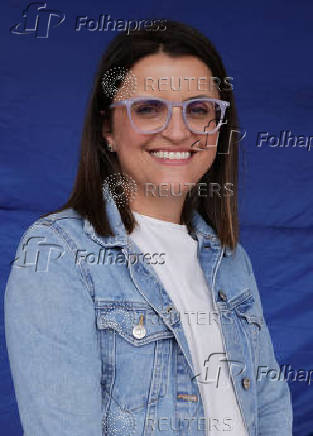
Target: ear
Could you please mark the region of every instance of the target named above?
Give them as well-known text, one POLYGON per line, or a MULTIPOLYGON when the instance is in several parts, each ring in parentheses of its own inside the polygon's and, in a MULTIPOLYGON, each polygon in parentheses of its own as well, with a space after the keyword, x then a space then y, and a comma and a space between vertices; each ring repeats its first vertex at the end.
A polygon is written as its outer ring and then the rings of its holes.
POLYGON ((108 119, 104 119, 102 125, 102 137, 108 142, 112 142, 113 140, 113 135, 112 135, 110 123, 108 119))

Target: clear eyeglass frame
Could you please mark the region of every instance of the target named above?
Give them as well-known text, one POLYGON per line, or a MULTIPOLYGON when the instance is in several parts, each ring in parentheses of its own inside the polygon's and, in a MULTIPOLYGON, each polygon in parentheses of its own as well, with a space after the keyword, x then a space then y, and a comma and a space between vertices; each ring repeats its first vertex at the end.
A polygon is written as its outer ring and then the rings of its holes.
MULTIPOLYGON (((188 129, 194 133, 199 134, 212 134, 216 133, 224 122, 223 121, 227 107, 230 107, 230 102, 222 100, 211 98, 196 98, 184 101, 185 102, 177 102, 171 101, 164 99, 147 96, 137 97, 122 100, 118 102, 112 104, 108 107, 113 108, 121 106, 126 106, 127 112, 128 117, 133 128, 137 133, 148 134, 154 134, 166 129, 172 116, 172 107, 182 107, 183 119, 185 124, 188 129), (132 118, 131 113, 131 108, 132 104, 138 101, 143 101, 141 100, 158 101, 162 102, 166 104, 168 109, 167 118, 163 126, 157 129, 151 130, 143 130, 138 128, 135 124, 132 118), (216 127, 209 131, 200 130, 200 131, 194 129, 189 126, 186 113, 187 107, 190 103, 196 101, 207 101, 215 103, 220 106, 221 115, 220 119, 216 127)), ((102 113, 104 111, 99 111, 102 113)))

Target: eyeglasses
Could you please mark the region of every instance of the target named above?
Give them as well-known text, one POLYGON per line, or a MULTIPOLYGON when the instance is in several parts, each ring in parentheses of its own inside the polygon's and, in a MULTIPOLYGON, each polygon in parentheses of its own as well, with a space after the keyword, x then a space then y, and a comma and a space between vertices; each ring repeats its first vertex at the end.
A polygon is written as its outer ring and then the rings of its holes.
POLYGON ((167 127, 172 115, 172 108, 178 106, 183 107, 183 120, 188 129, 197 134, 212 134, 216 132, 223 123, 223 119, 227 108, 230 104, 229 102, 211 98, 196 98, 181 102, 175 102, 157 98, 138 97, 124 100, 111 104, 110 108, 126 105, 127 113, 132 126, 137 133, 151 134, 158 133, 167 127))

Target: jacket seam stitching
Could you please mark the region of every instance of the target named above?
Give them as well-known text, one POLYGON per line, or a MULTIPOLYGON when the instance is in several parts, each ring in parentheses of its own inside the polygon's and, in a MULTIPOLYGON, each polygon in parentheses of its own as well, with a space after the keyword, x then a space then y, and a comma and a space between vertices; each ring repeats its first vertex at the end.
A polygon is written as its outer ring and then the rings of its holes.
MULTIPOLYGON (((38 227, 42 225, 47 227, 51 229, 57 237, 58 238, 65 242, 69 252, 73 255, 73 259, 75 259, 75 257, 72 248, 68 242, 63 236, 63 234, 66 235, 66 236, 71 243, 76 246, 75 242, 74 241, 65 230, 61 227, 54 221, 52 223, 50 220, 49 225, 42 223, 44 222, 34 223, 31 227, 32 229, 35 225, 36 226, 38 227)), ((80 262, 79 267, 80 274, 78 273, 81 277, 82 278, 86 288, 89 296, 93 301, 93 292, 94 286, 93 281, 91 275, 87 266, 85 266, 86 270, 86 273, 82 268, 82 262, 81 264, 80 262), (88 278, 88 274, 92 283, 93 289, 89 287, 88 278)))

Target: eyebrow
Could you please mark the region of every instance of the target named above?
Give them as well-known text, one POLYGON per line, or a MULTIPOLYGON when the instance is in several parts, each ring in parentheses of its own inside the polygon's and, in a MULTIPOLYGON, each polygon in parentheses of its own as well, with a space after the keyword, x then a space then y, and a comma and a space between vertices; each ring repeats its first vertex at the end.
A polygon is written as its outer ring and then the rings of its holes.
POLYGON ((191 99, 206 98, 213 98, 212 96, 204 95, 199 95, 195 96, 189 97, 183 100, 184 101, 191 100, 191 99))
MULTIPOLYGON (((197 96, 192 96, 185 99, 182 101, 186 101, 199 98, 215 98, 215 97, 207 95, 195 95, 197 96)), ((160 99, 162 100, 164 98, 148 95, 144 96, 141 96, 141 98, 145 99, 149 99, 153 100, 156 99, 156 100, 160 99)))

